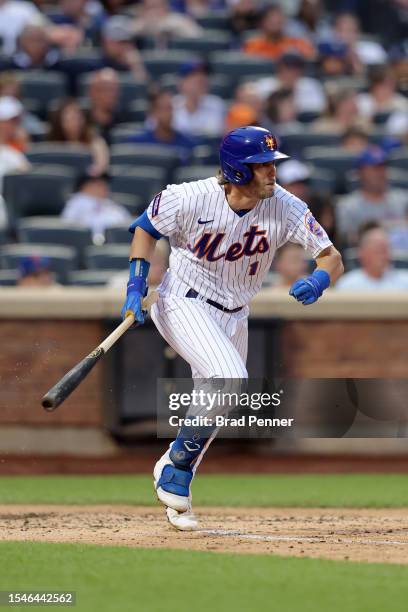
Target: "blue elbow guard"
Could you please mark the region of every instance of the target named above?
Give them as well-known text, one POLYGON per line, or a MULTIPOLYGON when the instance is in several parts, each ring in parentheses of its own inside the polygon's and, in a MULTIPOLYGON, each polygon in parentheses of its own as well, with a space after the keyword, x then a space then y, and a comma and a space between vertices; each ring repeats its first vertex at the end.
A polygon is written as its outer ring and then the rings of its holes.
POLYGON ((130 225, 129 230, 133 234, 135 231, 136 227, 140 227, 154 238, 158 240, 164 236, 158 232, 154 227, 151 222, 147 214, 147 211, 144 211, 142 215, 141 215, 130 225))

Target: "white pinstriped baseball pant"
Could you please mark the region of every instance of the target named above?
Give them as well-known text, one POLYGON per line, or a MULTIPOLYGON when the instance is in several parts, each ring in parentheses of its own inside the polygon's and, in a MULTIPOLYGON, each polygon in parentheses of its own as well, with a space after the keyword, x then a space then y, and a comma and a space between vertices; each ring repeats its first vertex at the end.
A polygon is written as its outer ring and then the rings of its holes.
POLYGON ((151 316, 159 332, 172 348, 184 359, 190 364, 193 378, 222 378, 226 379, 247 378, 246 364, 248 336, 247 325, 247 307, 236 313, 225 313, 199 299, 193 299, 171 295, 158 298, 151 310, 151 316))
MULTIPOLYGON (((174 293, 168 293, 161 295, 151 309, 151 317, 159 332, 166 341, 191 367, 193 378, 202 379, 244 379, 248 377, 246 366, 248 339, 248 306, 243 307, 238 313, 226 313, 218 309, 199 298, 188 298, 184 297, 189 287, 178 281, 174 293)), ((193 465, 194 474, 209 445, 216 435, 216 429, 193 465)))

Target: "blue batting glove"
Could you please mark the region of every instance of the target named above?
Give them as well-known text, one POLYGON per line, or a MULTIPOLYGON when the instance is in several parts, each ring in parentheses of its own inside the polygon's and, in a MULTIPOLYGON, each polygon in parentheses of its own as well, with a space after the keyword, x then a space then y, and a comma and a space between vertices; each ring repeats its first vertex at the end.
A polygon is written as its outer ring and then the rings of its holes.
POLYGON ((127 284, 127 296, 123 307, 121 313, 123 319, 130 315, 134 315, 135 322, 141 325, 144 323, 147 312, 142 309, 142 300, 147 294, 148 289, 147 284, 147 277, 150 266, 150 264, 143 259, 136 258, 131 260, 130 265, 130 278, 127 284))
POLYGON ((330 275, 324 270, 318 269, 313 272, 313 274, 304 279, 300 279, 295 282, 289 290, 289 294, 304 305, 308 305, 317 301, 321 296, 324 290, 328 288, 330 284, 330 275))

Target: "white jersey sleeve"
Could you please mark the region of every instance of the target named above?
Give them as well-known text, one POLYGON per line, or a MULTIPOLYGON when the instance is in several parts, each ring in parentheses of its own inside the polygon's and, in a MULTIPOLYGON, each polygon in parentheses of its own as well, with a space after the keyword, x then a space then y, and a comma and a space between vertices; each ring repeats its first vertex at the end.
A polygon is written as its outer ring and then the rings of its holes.
POLYGON ((147 209, 147 214, 150 221, 155 229, 164 236, 169 237, 176 233, 180 230, 182 221, 181 214, 183 199, 182 195, 175 185, 169 185, 166 189, 158 193, 150 203, 147 209))
POLYGON ((332 245, 332 243, 323 227, 316 220, 309 209, 306 203, 292 195, 288 208, 287 225, 287 241, 293 242, 302 245, 305 250, 309 251, 314 258, 318 256, 321 251, 332 245))

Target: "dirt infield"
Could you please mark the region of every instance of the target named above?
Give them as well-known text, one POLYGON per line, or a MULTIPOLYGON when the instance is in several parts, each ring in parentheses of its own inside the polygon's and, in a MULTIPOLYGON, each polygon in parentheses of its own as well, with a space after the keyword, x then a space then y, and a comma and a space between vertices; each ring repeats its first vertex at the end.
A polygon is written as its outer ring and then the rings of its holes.
POLYGON ((197 508, 196 512, 200 519, 200 529, 195 532, 177 532, 165 521, 163 508, 120 506, 8 506, 0 506, 0 541, 27 541, 70 542, 137 547, 152 547, 240 553, 267 554, 372 562, 402 563, 408 565, 408 509, 338 509, 260 508, 197 508))

